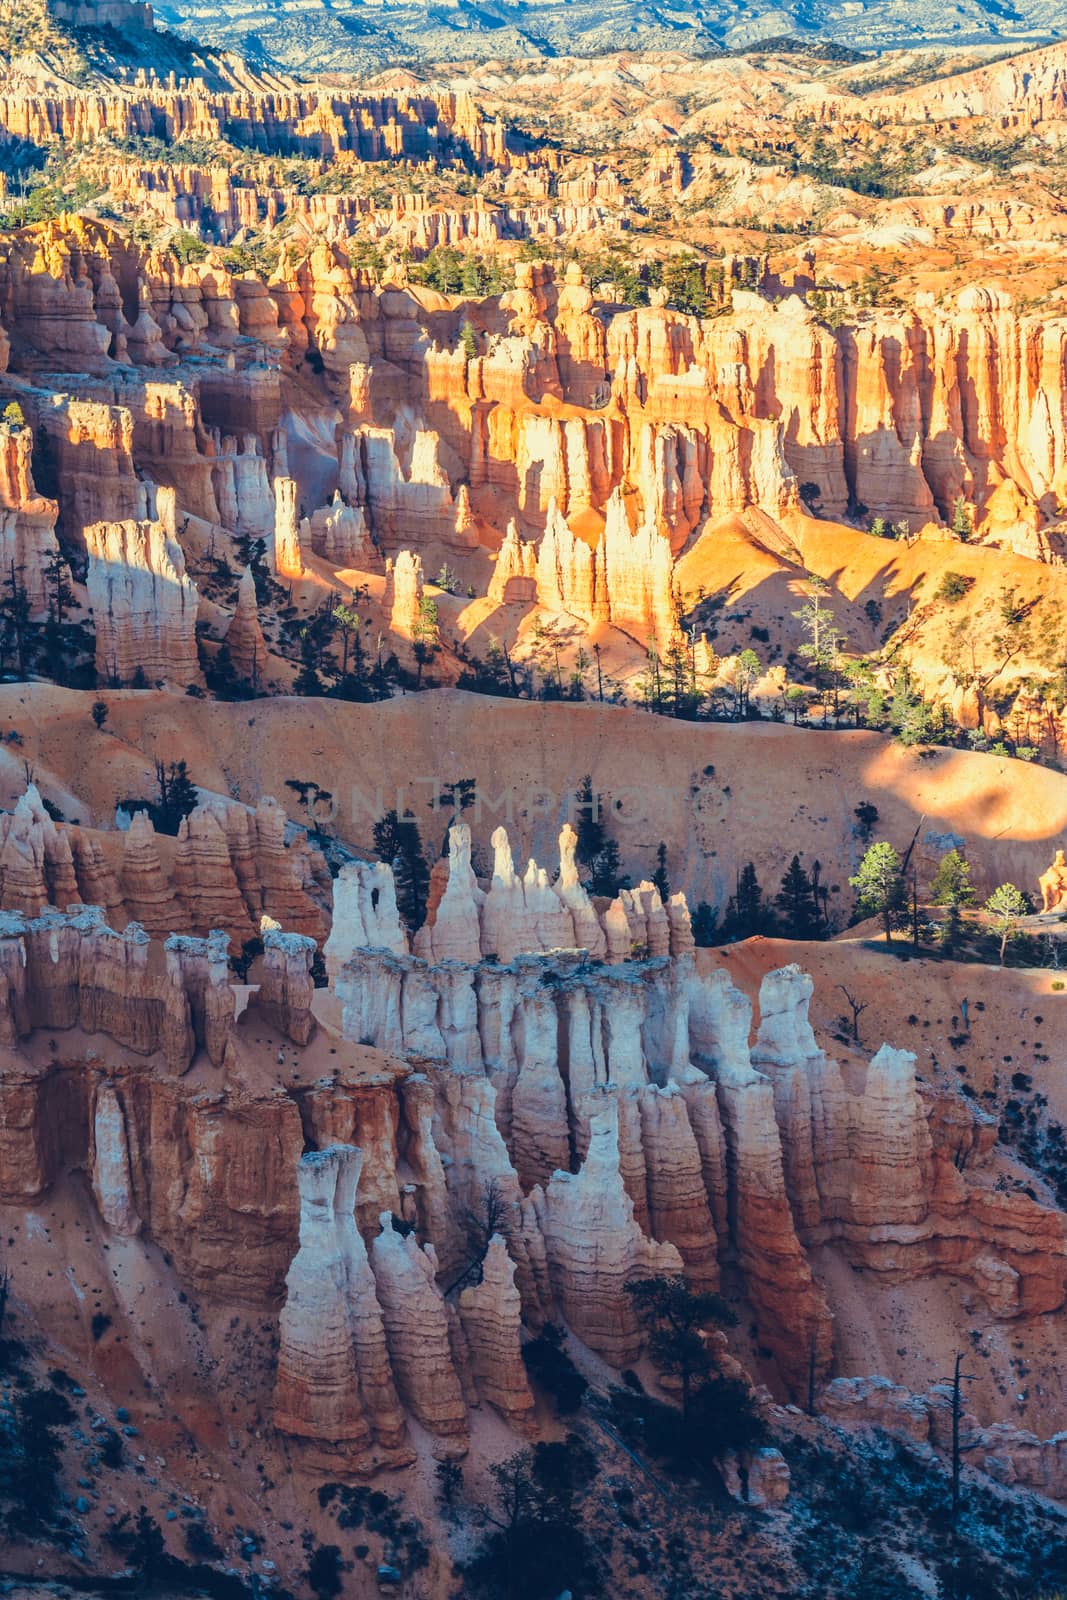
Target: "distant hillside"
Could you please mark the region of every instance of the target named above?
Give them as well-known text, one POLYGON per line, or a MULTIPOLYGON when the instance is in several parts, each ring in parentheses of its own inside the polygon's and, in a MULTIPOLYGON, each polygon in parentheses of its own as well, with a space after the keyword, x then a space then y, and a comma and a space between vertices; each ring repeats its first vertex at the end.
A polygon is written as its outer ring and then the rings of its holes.
POLYGON ((250 55, 302 70, 368 69, 386 62, 513 58, 525 55, 594 54, 621 49, 684 49, 698 55, 781 36, 827 40, 864 51, 925 44, 1025 43, 1067 35, 1067 12, 1060 0, 958 0, 948 8, 925 0, 781 0, 701 0, 687 5, 678 0, 500 0, 447 0, 429 7, 412 3, 382 5, 379 0, 301 0, 300 6, 269 0, 167 0, 156 7, 160 20, 193 33, 199 40, 246 50, 250 55))

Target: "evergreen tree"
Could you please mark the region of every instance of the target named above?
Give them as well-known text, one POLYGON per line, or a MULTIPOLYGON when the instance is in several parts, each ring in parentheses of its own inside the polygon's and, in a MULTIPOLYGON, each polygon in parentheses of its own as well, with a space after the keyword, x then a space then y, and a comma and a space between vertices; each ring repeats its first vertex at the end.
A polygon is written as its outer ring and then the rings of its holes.
POLYGON ((356 601, 369 599, 369 593, 365 587, 353 592, 351 605, 340 601, 333 609, 332 618, 341 635, 342 647, 341 674, 331 693, 336 698, 354 702, 367 702, 373 698, 370 686, 366 651, 362 637, 363 620, 356 609, 356 601))
POLYGON ((591 663, 591 659, 583 647, 579 645, 568 679, 567 696, 572 701, 581 702, 585 700, 585 674, 591 663))
POLYGON ((656 855, 657 865, 651 879, 659 894, 662 902, 666 905, 670 895, 670 887, 667 869, 667 848, 665 842, 661 841, 658 846, 656 855))
POLYGON ((776 897, 776 904, 780 912, 785 936, 794 939, 809 939, 817 937, 820 919, 811 879, 802 866, 799 855, 794 854, 776 897))
POLYGON ((898 743, 909 747, 921 744, 931 744, 941 735, 943 724, 940 708, 934 708, 919 696, 912 694, 906 683, 897 689, 890 706, 889 718, 898 743))
POLYGON ((855 728, 859 728, 865 720, 873 725, 880 725, 885 713, 885 692, 876 680, 873 664, 866 660, 850 661, 845 668, 844 674, 848 689, 846 703, 852 714, 855 728))
POLYGON ((285 786, 296 794, 301 808, 304 813, 309 831, 317 836, 322 837, 325 824, 334 813, 332 792, 323 788, 314 780, 285 779, 285 786))
POLYGON ((829 936, 829 914, 828 910, 829 888, 821 882, 822 864, 817 858, 812 864, 811 875, 812 895, 816 914, 815 937, 819 939, 829 936))
POLYGON ((373 700, 374 696, 367 667, 367 659, 360 634, 356 632, 352 639, 350 669, 344 673, 331 692, 337 698, 351 702, 365 703, 373 700))
POLYGON ((751 690, 761 674, 762 666, 757 654, 751 647, 740 652, 736 662, 733 681, 735 712, 735 720, 744 720, 749 716, 751 707, 751 690))
POLYGON ((613 839, 606 839, 601 849, 590 863, 591 873, 588 887, 593 894, 614 898, 622 887, 630 887, 630 878, 622 875, 619 847, 613 839))
POLYGON ((799 647, 798 654, 810 664, 816 689, 821 688, 830 671, 839 649, 839 641, 833 626, 833 612, 819 603, 826 590, 825 582, 812 580, 813 591, 802 608, 792 613, 793 617, 800 622, 807 636, 806 642, 799 647))
POLYGON ((723 926, 724 937, 731 942, 770 932, 773 924, 771 913, 766 903, 753 863, 748 862, 738 876, 734 893, 729 900, 723 926))
POLYGON ((856 829, 859 837, 865 844, 869 842, 874 824, 879 820, 879 813, 877 807, 868 801, 861 801, 854 809, 853 815, 857 818, 856 829))
POLYGON ((469 319, 466 319, 462 325, 460 333, 460 345, 468 362, 476 358, 478 353, 477 335, 469 319))
POLYGON ((420 689, 424 667, 432 662, 439 649, 439 618, 437 602, 428 596, 424 596, 420 603, 419 613, 413 631, 413 652, 417 665, 415 689, 420 689))
POLYGON ((210 689, 220 699, 227 701, 242 698, 242 689, 246 695, 249 686, 239 683, 228 646, 224 641, 215 653, 213 660, 204 667, 210 689))
POLYGON ((43 572, 48 594, 48 613, 41 635, 43 665, 48 674, 59 682, 71 682, 70 668, 73 651, 69 636, 72 630, 64 626, 66 613, 75 603, 76 597, 68 578, 69 568, 58 550, 46 561, 43 572))
POLYGON ((649 711, 659 714, 663 709, 663 687, 662 664, 659 653, 654 643, 650 641, 646 651, 646 666, 637 681, 637 696, 640 701, 649 711))
POLYGON ((394 807, 374 824, 373 835, 375 854, 393 867, 398 908, 409 930, 413 932, 425 921, 430 876, 417 823, 409 808, 400 816, 394 807))
POLYGON ((718 915, 706 900, 697 904, 691 918, 694 941, 697 947, 706 948, 716 944, 718 928, 718 915))
POLYGON ((586 886, 593 894, 614 897, 622 887, 630 887, 630 878, 622 875, 619 847, 616 842, 609 838, 604 820, 603 796, 594 793, 591 776, 586 774, 575 793, 575 813, 573 821, 577 835, 576 858, 578 864, 587 870, 586 886))
POLYGON ((194 810, 198 802, 197 788, 189 776, 185 759, 167 765, 157 760, 155 765, 158 799, 149 809, 155 828, 160 832, 173 836, 177 834, 181 821, 194 810))
POLYGON ((970 903, 975 897, 975 891, 970 883, 971 865, 958 850, 952 849, 941 857, 931 888, 931 899, 935 904, 958 905, 970 903))
POLYGON ((806 715, 809 692, 803 686, 794 684, 787 687, 784 694, 785 703, 792 715, 793 725, 798 725, 802 716, 806 715))
POLYGON ((668 647, 665 657, 665 664, 669 678, 672 715, 677 718, 693 719, 701 698, 697 689, 695 669, 690 649, 681 640, 675 639, 668 647))
POLYGON ((359 644, 359 632, 361 625, 361 618, 353 606, 340 602, 334 608, 332 614, 334 620, 341 632, 342 640, 342 654, 341 675, 343 679, 347 674, 350 649, 353 643, 359 644))
POLYGON ((649 1355, 659 1369, 680 1379, 683 1420, 687 1420, 693 1388, 717 1370, 717 1352, 704 1333, 711 1321, 724 1326, 736 1326, 737 1318, 721 1295, 711 1292, 697 1293, 689 1289, 683 1277, 663 1276, 633 1281, 625 1286, 633 1302, 638 1319, 647 1331, 649 1355))
POLYGON ((962 496, 958 496, 953 503, 951 526, 952 533, 963 542, 969 542, 974 532, 974 526, 970 511, 966 501, 962 496))
POLYGON ((23 679, 27 676, 28 656, 28 641, 30 630, 30 607, 27 591, 21 580, 22 567, 16 567, 13 558, 4 579, 2 596, 0 596, 0 625, 3 631, 5 656, 12 656, 18 677, 23 679))
POLYGON ((62 626, 66 611, 75 604, 76 597, 68 579, 68 567, 59 550, 44 564, 43 573, 48 591, 48 604, 49 616, 57 625, 62 626))
POLYGON ((900 857, 889 843, 883 841, 872 844, 866 851, 857 874, 849 879, 850 885, 857 890, 857 909, 861 915, 869 916, 876 915, 882 920, 886 941, 890 943, 893 929, 904 925, 907 917, 907 890, 902 873, 900 857))
POLYGON ((574 794, 575 806, 574 826, 577 834, 576 859, 579 865, 588 867, 603 848, 606 840, 606 830, 602 814, 603 810, 602 797, 594 794, 591 775, 585 775, 574 794))
POLYGON ((382 652, 383 636, 379 633, 376 659, 370 675, 371 681, 372 698, 380 702, 390 697, 392 685, 398 680, 399 669, 395 653, 385 657, 382 652))
POLYGON ((257 604, 266 605, 270 602, 273 583, 266 559, 266 540, 261 537, 253 540, 249 533, 235 535, 234 545, 241 563, 250 567, 255 587, 257 604))
POLYGON ((941 945, 948 953, 952 953, 958 946, 962 931, 961 908, 974 901, 975 891, 970 883, 970 865, 960 852, 954 849, 942 856, 930 890, 932 903, 947 906, 947 912, 940 931, 941 945))
POLYGON ((321 697, 324 693, 324 686, 318 675, 314 661, 310 654, 306 653, 302 657, 301 665, 293 681, 293 694, 304 697, 321 697))
POLYGON ((1000 940, 999 951, 1000 966, 1004 965, 1008 943, 1018 932, 1018 921, 1029 909, 1026 898, 1014 884, 1006 883, 999 886, 987 900, 984 909, 993 918, 993 928, 1000 940))

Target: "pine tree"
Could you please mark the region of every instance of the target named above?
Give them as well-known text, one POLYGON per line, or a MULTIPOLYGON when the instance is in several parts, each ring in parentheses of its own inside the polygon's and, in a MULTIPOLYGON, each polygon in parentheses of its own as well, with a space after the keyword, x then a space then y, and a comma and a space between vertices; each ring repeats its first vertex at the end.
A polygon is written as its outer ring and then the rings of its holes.
POLYGON ((975 891, 970 882, 971 865, 958 850, 952 849, 941 857, 931 888, 931 899, 933 903, 956 909, 973 901, 975 897, 975 891))
POLYGON ((694 665, 690 649, 680 639, 674 639, 668 647, 665 657, 665 663, 669 676, 673 717, 689 719, 693 718, 700 702, 700 695, 697 689, 694 665))
POLYGON ((590 864, 591 871, 589 887, 593 894, 614 898, 622 887, 629 887, 630 879, 622 875, 619 847, 615 840, 607 839, 590 864))
POLYGON ((855 827, 859 837, 865 844, 869 842, 873 827, 880 817, 877 807, 868 801, 861 801, 854 809, 853 814, 857 819, 855 827))
POLYGON ((424 596, 420 603, 419 613, 413 629, 413 652, 417 666, 415 687, 420 689, 424 667, 432 662, 439 649, 439 616, 437 602, 428 596, 424 596))
POLYGON ((741 652, 737 658, 734 674, 735 719, 740 721, 747 718, 750 711, 752 687, 758 679, 762 670, 762 665, 756 652, 750 647, 741 652))
POLYGON ((829 933, 829 888, 821 882, 822 864, 817 858, 812 865, 811 876, 812 893, 816 916, 815 937, 819 939, 827 937, 829 933))
POLYGON ((302 660, 301 666, 293 680, 293 693, 299 696, 308 697, 321 697, 324 693, 324 686, 318 675, 314 661, 309 654, 305 653, 302 660))
POLYGON ((636 690, 638 699, 648 710, 657 714, 661 713, 663 708, 663 694, 662 663, 657 647, 650 640, 646 652, 646 666, 637 681, 636 690))
POLYGON ((892 930, 904 925, 907 915, 907 893, 898 853, 889 843, 882 841, 871 844, 864 856, 857 874, 849 879, 850 885, 857 890, 857 909, 861 915, 877 915, 882 921, 887 943, 891 941, 892 930))
POLYGON ((748 862, 738 876, 734 893, 729 900, 723 926, 724 937, 731 941, 741 940, 771 931, 772 917, 764 897, 753 863, 748 862))
POLYGON ((62 626, 66 611, 75 604, 76 597, 68 579, 68 567, 59 550, 44 564, 43 574, 48 590, 48 604, 49 616, 58 626, 62 626))
MULTIPOLYGON (((338 698, 353 702, 366 702, 374 698, 370 687, 366 653, 358 617, 355 612, 350 612, 356 619, 356 626, 351 626, 339 618, 339 624, 343 632, 343 649, 342 676, 332 692, 338 698)), ((338 610, 350 610, 339 606, 338 610)))
POLYGON ((931 888, 931 899, 936 904, 957 905, 967 903, 974 899, 976 893, 970 883, 970 864, 958 850, 952 849, 941 857, 931 888))
POLYGON ((333 618, 341 632, 342 638, 342 655, 341 674, 343 679, 347 674, 349 652, 353 640, 358 641, 361 619, 355 608, 340 601, 332 612, 333 618))
POLYGON ((1029 909, 1026 898, 1014 884, 1006 883, 999 886, 987 900, 984 909, 993 919, 993 929, 1000 939, 999 962, 1003 967, 1009 941, 1018 933, 1018 919, 1025 915, 1029 909))
POLYGON ((395 808, 384 814, 373 826, 374 853, 393 868, 398 908, 409 930, 415 932, 425 919, 430 877, 416 820, 409 808, 400 816, 395 808))
POLYGON ((696 1293, 689 1288, 683 1277, 662 1276, 628 1282, 625 1287, 632 1300, 638 1319, 647 1331, 649 1353, 657 1368, 680 1379, 682 1421, 688 1420, 690 1400, 694 1388, 718 1371, 719 1356, 717 1348, 706 1336, 707 1326, 713 1322, 726 1326, 736 1326, 737 1317, 725 1300, 715 1292, 696 1293))
POLYGON ((799 855, 794 854, 786 873, 781 880, 781 886, 776 898, 776 904, 781 914, 785 936, 794 939, 809 939, 816 936, 820 920, 811 879, 802 866, 799 855))
POLYGON ((667 869, 667 848, 665 842, 661 841, 658 846, 656 855, 657 865, 651 880, 659 893, 661 901, 666 904, 670 896, 670 887, 667 869))
POLYGON ((839 646, 836 633, 833 627, 833 612, 820 604, 820 597, 825 591, 825 585, 820 582, 813 585, 813 592, 802 608, 792 613, 793 617, 801 623, 807 636, 806 642, 799 647, 798 654, 810 664, 816 689, 821 688, 837 654, 839 646))
POLYGON ((158 831, 172 836, 177 834, 181 821, 193 811, 198 803, 198 795, 196 787, 189 776, 185 759, 165 765, 162 761, 156 760, 155 767, 158 799, 150 808, 153 823, 158 831))
POLYGON ((222 642, 209 666, 204 667, 211 691, 221 700, 230 700, 243 698, 243 693, 247 694, 249 686, 239 683, 227 643, 222 642))
POLYGON ((966 501, 962 496, 958 496, 953 503, 951 526, 952 533, 963 542, 969 542, 974 532, 973 520, 966 501))
POLYGON ((576 859, 579 865, 589 867, 603 848, 606 841, 606 830, 602 815, 602 797, 594 794, 591 775, 585 775, 574 794, 575 806, 574 826, 577 834, 576 859))
POLYGON ((19 679, 27 676, 27 647, 30 628, 30 608, 27 590, 21 580, 22 567, 17 567, 12 559, 3 583, 3 593, 0 599, 0 625, 3 629, 5 654, 13 652, 15 666, 19 679))
POLYGON ((949 850, 937 864, 937 870, 929 895, 935 906, 947 906, 947 913, 941 927, 941 947, 951 954, 957 948, 963 928, 962 906, 969 906, 975 897, 971 883, 971 862, 957 850, 949 850))
POLYGON ((792 715, 793 725, 798 725, 802 715, 805 715, 809 696, 809 692, 803 686, 794 684, 787 687, 784 696, 785 702, 792 715))

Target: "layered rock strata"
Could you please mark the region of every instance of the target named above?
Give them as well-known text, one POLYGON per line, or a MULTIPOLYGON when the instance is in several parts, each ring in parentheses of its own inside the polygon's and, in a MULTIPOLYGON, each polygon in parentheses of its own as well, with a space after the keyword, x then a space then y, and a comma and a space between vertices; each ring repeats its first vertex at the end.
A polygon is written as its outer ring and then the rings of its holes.
POLYGON ((355 1199, 362 1162, 362 1152, 349 1146, 337 1145, 303 1155, 298 1170, 300 1201, 299 1246, 286 1278, 286 1299, 279 1318, 279 1350, 274 1403, 274 1424, 282 1431, 312 1445, 345 1470, 364 1474, 385 1463, 397 1465, 412 1459, 403 1414, 396 1392, 383 1317, 366 1248, 355 1222, 355 1199))

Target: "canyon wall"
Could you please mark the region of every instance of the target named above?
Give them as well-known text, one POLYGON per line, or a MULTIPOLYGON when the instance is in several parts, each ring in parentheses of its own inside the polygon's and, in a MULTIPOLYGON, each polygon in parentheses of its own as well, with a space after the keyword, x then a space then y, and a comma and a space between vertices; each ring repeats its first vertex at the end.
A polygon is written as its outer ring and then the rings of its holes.
MULTIPOLYGON (((85 561, 101 681, 200 685, 196 627, 207 619, 189 564, 206 548, 243 572, 248 541, 264 539, 270 569, 288 585, 339 570, 378 574, 391 561, 381 620, 410 662, 420 592, 410 564, 421 559, 425 578, 454 562, 477 579, 492 607, 528 605, 666 652, 681 639, 680 620, 695 596, 679 592, 678 556, 738 525, 789 557, 796 513, 814 511, 832 524, 874 517, 936 537, 964 504, 978 540, 1041 559, 1058 560, 1054 523, 1067 494, 1067 318, 1015 308, 1005 291, 970 287, 942 306, 920 295, 911 310, 874 310, 833 331, 795 295, 772 299, 738 288, 721 314, 704 320, 655 305, 633 310, 599 304, 575 267, 558 282, 549 266, 519 261, 515 290, 477 303, 375 278, 350 264, 342 245, 319 242, 299 260, 284 252, 270 280, 140 249, 103 224, 75 217, 26 231, 0 261, 0 317, 19 354, 6 379, 31 428, 8 433, 4 535, 38 611, 46 602, 44 572, 58 554, 85 561), (338 420, 311 477, 305 452, 290 472, 282 396, 304 362, 313 359, 338 420), (33 375, 60 365, 90 398, 41 393, 33 375), (35 491, 29 449, 56 502, 35 491), (459 337, 476 311, 473 355, 459 337)), ((279 681, 272 645, 251 615, 248 583, 212 629, 243 678, 279 681)), ((453 631, 436 669, 455 675, 453 631)), ((1049 671, 1036 644, 1024 664, 1040 678, 1049 671)))
POLYGON ((327 956, 333 1013, 316 1004, 310 972, 316 941, 264 921, 262 970, 240 1015, 228 975, 226 934, 172 935, 160 946, 136 923, 115 934, 98 908, 1 917, 0 1032, 10 1057, 0 1076, 3 1200, 28 1205, 84 1163, 105 1226, 157 1241, 197 1291, 280 1316, 274 1423, 311 1462, 359 1475, 411 1458, 407 1416, 431 1432, 444 1455, 467 1449, 470 1407, 488 1403, 521 1433, 532 1416, 521 1341, 549 1321, 560 1323, 615 1367, 633 1364, 645 1342, 626 1284, 645 1276, 683 1274, 697 1288, 718 1289, 725 1271, 735 1277, 783 1392, 798 1394, 833 1372, 832 1310, 807 1252, 825 1246, 889 1284, 947 1275, 965 1280, 999 1320, 1054 1314, 1067 1302, 1067 1223, 1061 1213, 998 1179, 994 1125, 967 1099, 919 1084, 912 1055, 884 1046, 869 1063, 840 1065, 817 1049, 807 1016, 812 981, 792 966, 764 978, 753 1044, 751 1004, 722 971, 700 973, 680 898, 665 909, 651 885, 626 894, 601 915, 573 884, 573 840, 565 833, 555 885, 533 864, 520 878, 500 829, 490 891, 479 889, 470 868, 468 831, 455 824, 433 924, 409 954, 388 866, 352 863, 341 883, 327 956), (333 1073, 297 1083, 249 1078, 252 1061, 320 1048, 322 1027, 332 1041, 333 1073), (29 1047, 46 1032, 56 1047, 43 1055, 29 1047), (577 940, 603 940, 604 960, 577 940))

